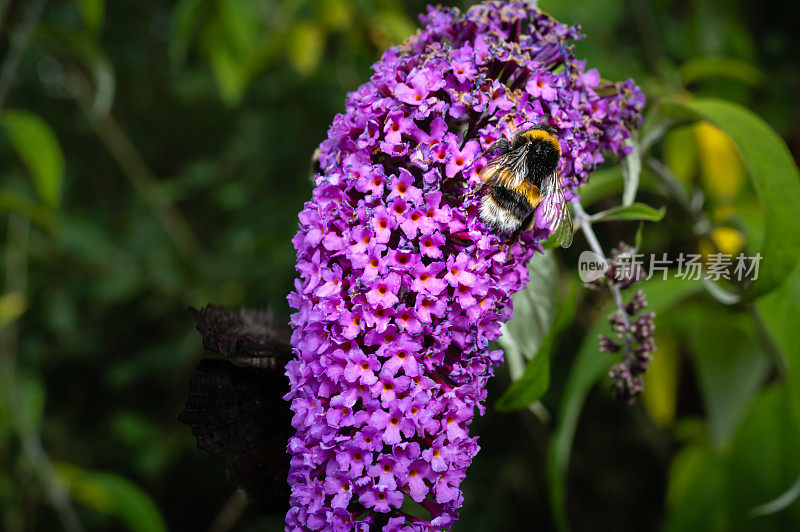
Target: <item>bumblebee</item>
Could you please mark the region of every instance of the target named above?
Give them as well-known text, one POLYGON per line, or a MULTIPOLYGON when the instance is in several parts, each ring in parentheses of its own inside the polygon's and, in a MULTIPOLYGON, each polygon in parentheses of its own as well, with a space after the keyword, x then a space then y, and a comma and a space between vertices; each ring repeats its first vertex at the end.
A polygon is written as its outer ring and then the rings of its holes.
POLYGON ((476 192, 484 187, 489 188, 482 199, 479 215, 482 221, 491 227, 512 233, 512 241, 516 241, 521 233, 533 229, 537 215, 546 226, 553 227, 556 240, 565 248, 571 245, 573 233, 573 224, 556 167, 562 154, 555 129, 546 125, 539 125, 517 133, 512 141, 502 139, 494 143, 485 153, 500 151, 500 155, 490 161, 480 172, 481 184, 476 192))
POLYGON ((314 184, 316 175, 322 172, 321 161, 320 159, 321 155, 321 150, 318 146, 313 153, 309 161, 309 180, 314 184))

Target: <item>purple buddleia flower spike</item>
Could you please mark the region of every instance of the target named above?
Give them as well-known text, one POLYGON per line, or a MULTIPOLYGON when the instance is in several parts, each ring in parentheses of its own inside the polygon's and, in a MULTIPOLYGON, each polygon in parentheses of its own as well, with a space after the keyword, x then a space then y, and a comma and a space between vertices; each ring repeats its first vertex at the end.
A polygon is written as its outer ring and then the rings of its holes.
MULTIPOLYGON (((643 290, 637 289, 628 303, 624 303, 621 297, 619 301, 623 303, 607 318, 616 339, 603 335, 599 335, 599 348, 601 352, 614 354, 619 353, 622 357, 622 362, 612 367, 608 374, 612 381, 611 387, 614 398, 633 404, 637 396, 644 391, 643 376, 648 367, 656 348, 654 337, 655 328, 654 324, 655 312, 641 312, 647 308, 647 300, 643 290)), ((604 276, 586 284, 588 288, 595 290, 606 288, 621 291, 629 288, 646 277, 642 266, 629 259, 636 250, 621 242, 613 251, 604 276)))
POLYGON ((385 52, 369 81, 348 96, 345 112, 335 118, 321 147, 313 195, 300 215, 300 228, 294 240, 299 276, 288 302, 294 307, 292 344, 297 358, 287 365, 295 435, 289 440, 291 503, 286 530, 440 530, 452 526, 464 498, 459 486, 480 446, 468 430, 476 410, 482 414, 486 383, 503 356, 487 346, 500 335, 500 324, 512 318, 511 295, 528 284, 527 263, 554 228, 541 225, 509 245, 507 235, 489 229, 477 216, 480 199, 463 196, 479 183, 479 171, 489 160, 483 152, 499 138, 511 138, 519 129, 546 122, 557 129, 563 154, 559 168, 568 200, 608 152, 624 156, 623 141, 640 122, 644 98, 632 82, 609 84, 575 58, 569 41, 580 38, 576 28, 564 26, 520 0, 484 2, 463 13, 451 8, 431 8, 421 17, 422 29, 406 42, 385 52), (413 517, 400 509, 404 501, 414 501, 428 513, 413 517))

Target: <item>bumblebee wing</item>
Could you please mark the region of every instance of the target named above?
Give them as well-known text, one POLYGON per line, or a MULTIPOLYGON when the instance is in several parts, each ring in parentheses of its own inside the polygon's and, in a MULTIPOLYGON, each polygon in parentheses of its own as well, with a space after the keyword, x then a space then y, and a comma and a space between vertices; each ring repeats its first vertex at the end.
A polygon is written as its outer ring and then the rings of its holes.
POLYGON ((553 233, 560 244, 563 248, 568 248, 572 242, 574 229, 571 215, 560 180, 555 171, 542 182, 542 189, 543 199, 538 209, 541 221, 538 225, 552 228, 553 233))
POLYGON ((489 162, 480 172, 480 177, 483 184, 488 185, 498 183, 510 189, 514 189, 521 185, 527 172, 527 150, 525 147, 509 152, 489 162))

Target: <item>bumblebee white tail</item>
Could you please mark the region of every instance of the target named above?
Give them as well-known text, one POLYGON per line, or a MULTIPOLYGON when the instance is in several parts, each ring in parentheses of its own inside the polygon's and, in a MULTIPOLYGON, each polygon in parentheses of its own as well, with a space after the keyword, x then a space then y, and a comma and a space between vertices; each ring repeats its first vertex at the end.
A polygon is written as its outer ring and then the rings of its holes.
POLYGON ((519 228, 522 222, 514 216, 508 211, 501 208, 490 195, 485 195, 482 201, 479 215, 481 220, 489 226, 508 232, 514 232, 519 228))

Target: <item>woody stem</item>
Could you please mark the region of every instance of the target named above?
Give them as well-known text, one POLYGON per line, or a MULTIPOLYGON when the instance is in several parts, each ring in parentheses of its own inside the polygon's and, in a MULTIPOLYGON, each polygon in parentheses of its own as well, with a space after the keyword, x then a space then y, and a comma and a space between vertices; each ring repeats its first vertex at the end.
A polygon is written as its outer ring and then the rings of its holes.
MULTIPOLYGON (((575 213, 575 217, 579 227, 583 232, 592 251, 602 259, 604 263, 608 266, 608 261, 593 229, 591 219, 579 202, 573 202, 573 206, 575 213)), ((623 335, 626 363, 631 351, 631 342, 629 336, 630 324, 623 299, 619 287, 614 283, 608 283, 609 289, 614 299, 616 307, 616 313, 625 324, 625 331, 623 335)))

